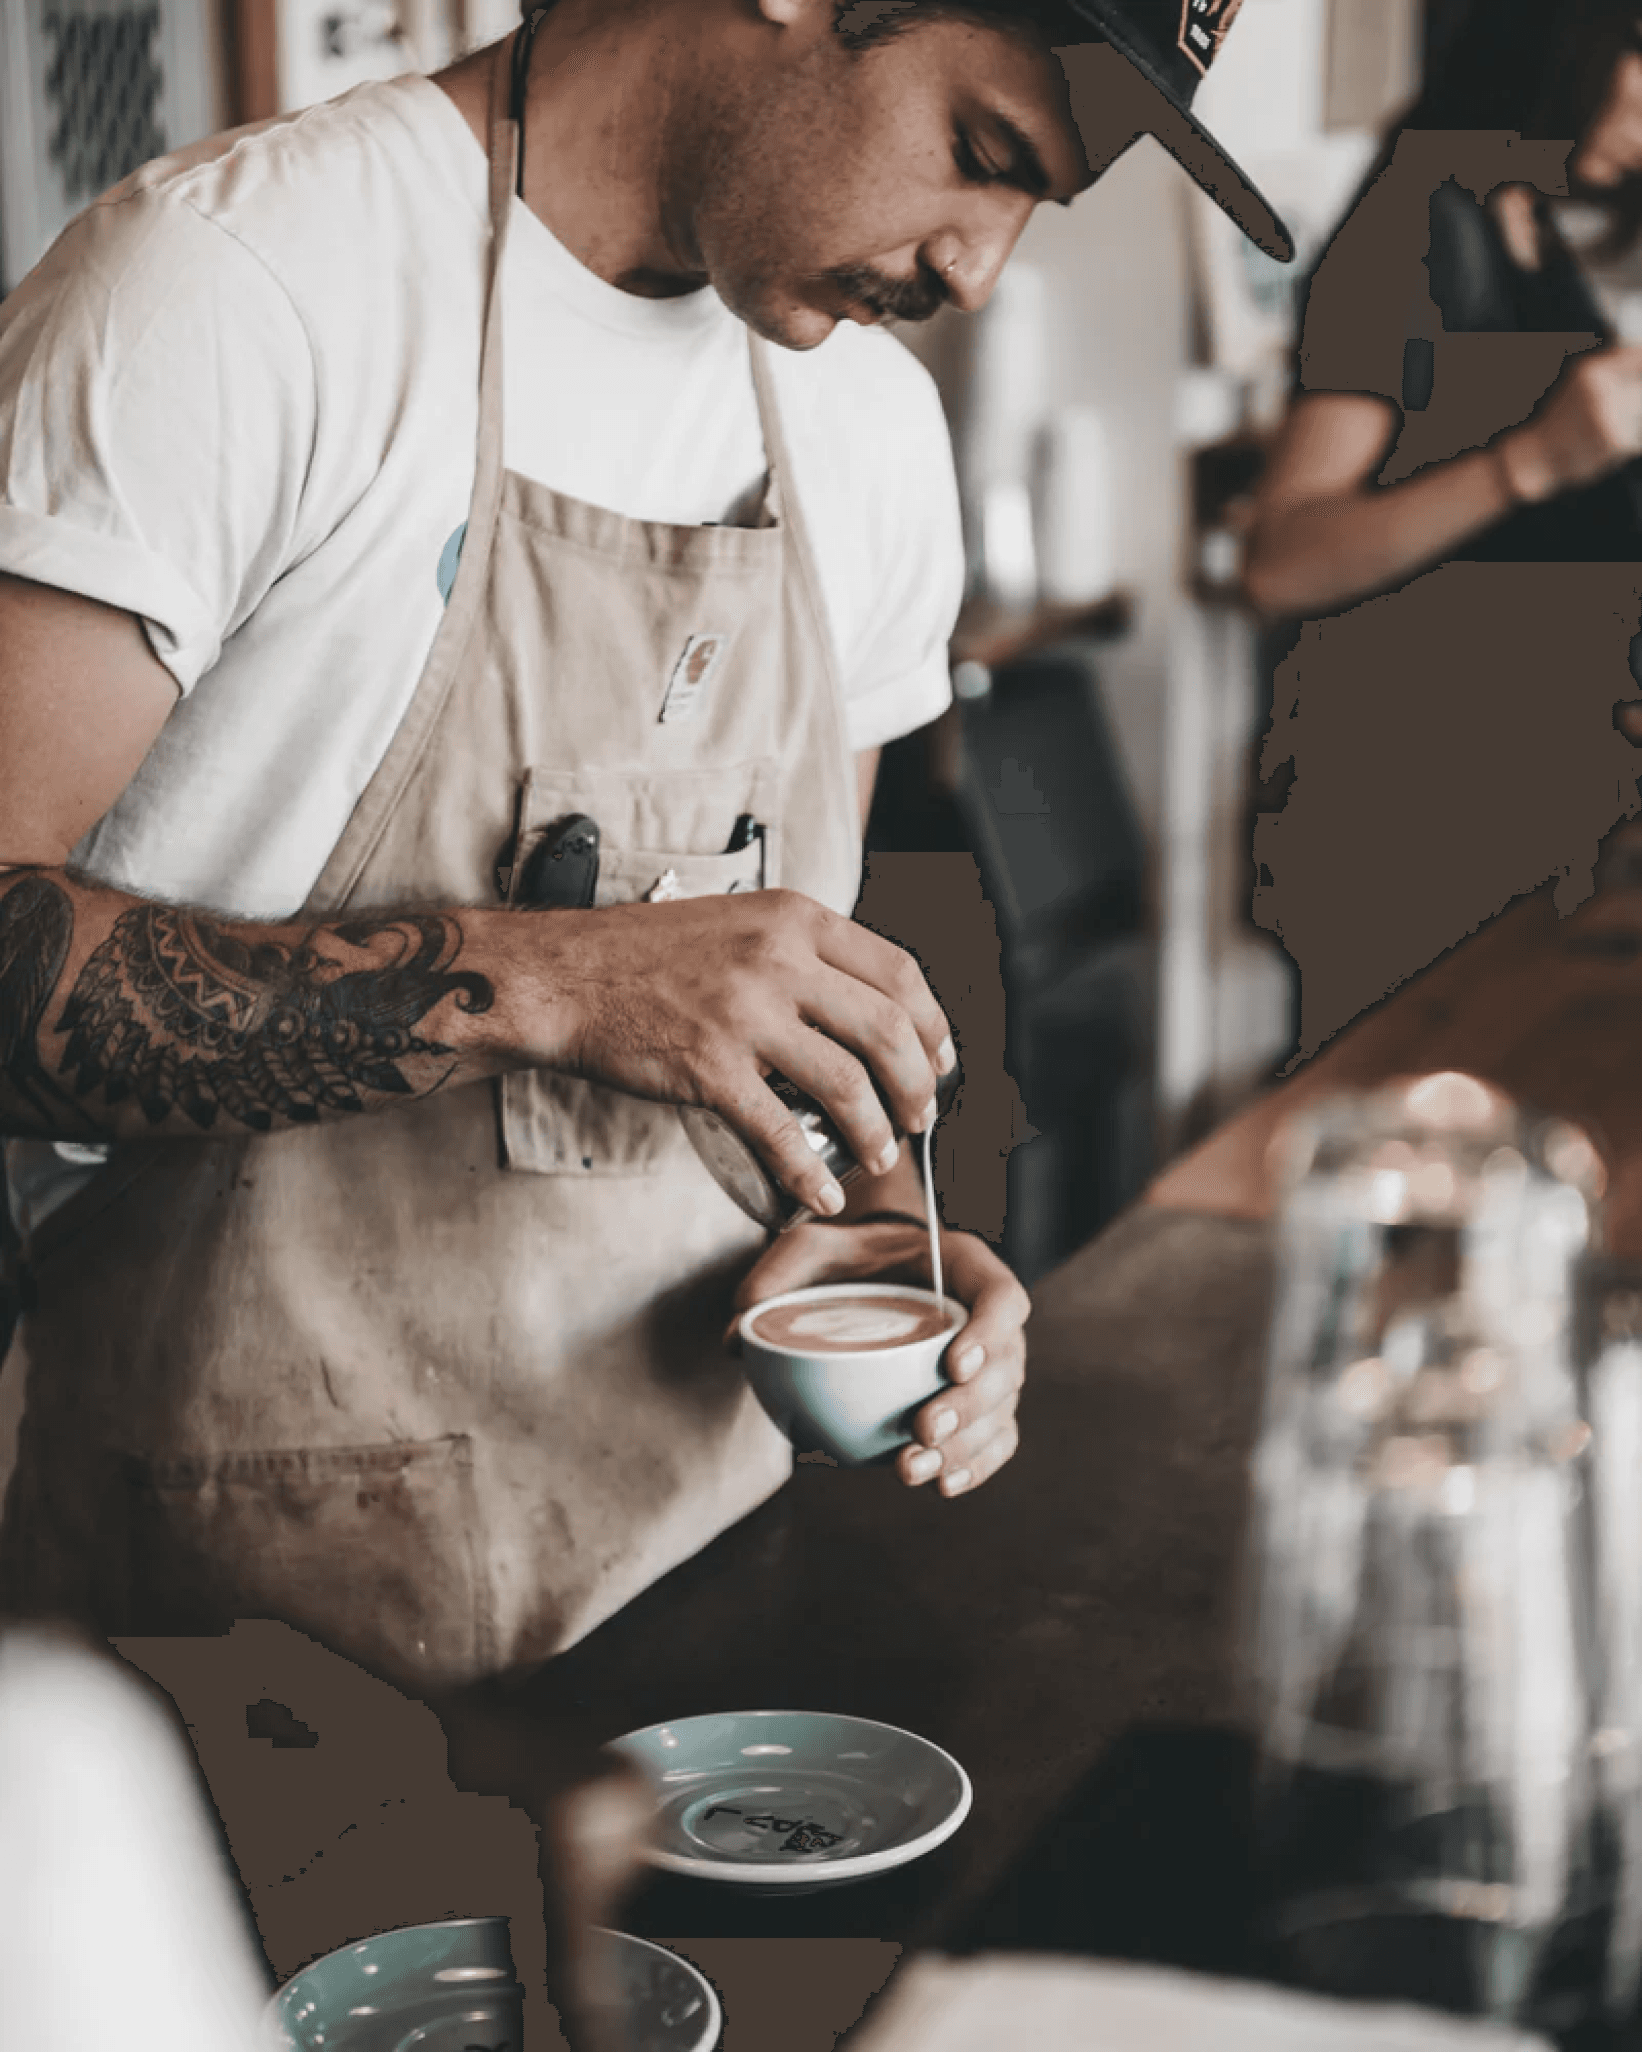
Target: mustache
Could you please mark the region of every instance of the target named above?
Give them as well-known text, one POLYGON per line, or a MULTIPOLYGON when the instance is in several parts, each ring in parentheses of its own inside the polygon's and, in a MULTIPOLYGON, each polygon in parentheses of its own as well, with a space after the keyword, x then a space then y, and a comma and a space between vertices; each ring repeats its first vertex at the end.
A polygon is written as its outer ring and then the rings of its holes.
POLYGON ((849 300, 862 304, 882 318, 906 322, 926 322, 948 302, 949 295, 943 280, 927 265, 921 263, 917 277, 906 281, 888 277, 867 266, 845 266, 828 275, 849 300))

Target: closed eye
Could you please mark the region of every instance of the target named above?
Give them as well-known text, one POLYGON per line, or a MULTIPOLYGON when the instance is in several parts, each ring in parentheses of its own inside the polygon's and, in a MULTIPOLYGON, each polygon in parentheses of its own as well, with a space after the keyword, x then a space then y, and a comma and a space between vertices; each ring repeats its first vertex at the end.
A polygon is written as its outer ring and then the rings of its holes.
MULTIPOLYGON (((999 167, 979 155, 967 130, 960 128, 954 133, 954 160, 961 175, 970 183, 985 185, 1010 185, 1040 201, 1051 196, 1051 184, 1035 145, 1015 124, 1000 114, 989 117, 991 125, 996 127, 1010 152, 1010 161, 999 167)), ((1056 202, 1063 206, 1070 206, 1070 197, 1063 197, 1056 202)))
POLYGON ((980 158, 967 134, 959 129, 954 140, 954 160, 961 175, 969 182, 980 184, 995 184, 1003 182, 1009 176, 1008 172, 986 163, 980 158))

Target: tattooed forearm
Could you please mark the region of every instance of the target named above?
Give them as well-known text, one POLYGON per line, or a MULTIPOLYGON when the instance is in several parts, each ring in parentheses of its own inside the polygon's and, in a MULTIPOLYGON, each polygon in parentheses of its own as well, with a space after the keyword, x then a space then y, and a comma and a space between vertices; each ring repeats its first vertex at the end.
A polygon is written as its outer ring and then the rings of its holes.
POLYGON ((29 871, 0 873, 0 1072, 27 1123, 49 1129, 73 1110, 72 1102, 58 1087, 40 1059, 38 1040, 67 961, 73 929, 73 909, 67 894, 49 878, 29 871))
POLYGON ((197 913, 149 903, 130 904, 90 956, 53 1017, 53 999, 70 951, 75 909, 69 893, 49 875, 0 882, 0 1073, 30 1123, 62 1130, 61 1106, 73 1105, 101 1131, 131 1130, 134 1107, 144 1128, 269 1130, 428 1094, 449 1078, 458 1058, 448 1042, 420 1028, 447 998, 464 1014, 488 1011, 494 995, 486 977, 454 969, 464 935, 451 913, 337 923, 309 930, 230 928, 197 913))

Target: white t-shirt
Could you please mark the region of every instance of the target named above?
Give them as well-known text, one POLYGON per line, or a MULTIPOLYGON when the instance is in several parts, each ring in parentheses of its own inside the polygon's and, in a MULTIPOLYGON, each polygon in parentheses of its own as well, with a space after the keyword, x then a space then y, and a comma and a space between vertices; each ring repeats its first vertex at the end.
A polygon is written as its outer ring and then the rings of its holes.
MULTIPOLYGON (((86 211, 0 310, 0 568, 136 612, 182 695, 129 788, 76 852, 81 866, 107 884, 244 918, 289 917, 303 902, 406 709, 434 635, 473 481, 488 218, 485 153, 442 89, 411 76, 161 159, 86 211)), ((692 525, 729 517, 766 468, 744 329, 710 289, 664 301, 623 294, 584 268, 517 202, 504 277, 505 458, 509 467, 557 490, 637 518, 692 525)), ((946 647, 962 593, 963 556, 950 442, 932 380, 892 336, 843 323, 817 350, 772 354, 795 491, 810 533, 854 748, 873 747, 932 720, 949 702, 946 647)), ((18 1196, 40 1149, 9 1148, 18 1196)))

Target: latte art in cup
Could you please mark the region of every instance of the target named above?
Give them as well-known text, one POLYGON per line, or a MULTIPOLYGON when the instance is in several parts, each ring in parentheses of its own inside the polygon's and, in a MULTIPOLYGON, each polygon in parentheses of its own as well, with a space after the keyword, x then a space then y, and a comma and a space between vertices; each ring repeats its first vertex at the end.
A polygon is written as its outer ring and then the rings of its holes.
POLYGON ((820 1302, 783 1303, 755 1316, 752 1334, 767 1344, 813 1353, 851 1353, 900 1347, 933 1337, 951 1329, 956 1321, 946 1306, 864 1294, 856 1297, 839 1294, 820 1302))
POLYGON ((918 1286, 864 1282, 809 1286, 747 1310, 739 1323, 745 1369, 754 1394, 776 1427, 804 1454, 816 1451, 849 1466, 889 1461, 910 1439, 917 1410, 948 1384, 940 1363, 969 1314, 962 1304, 918 1286))

